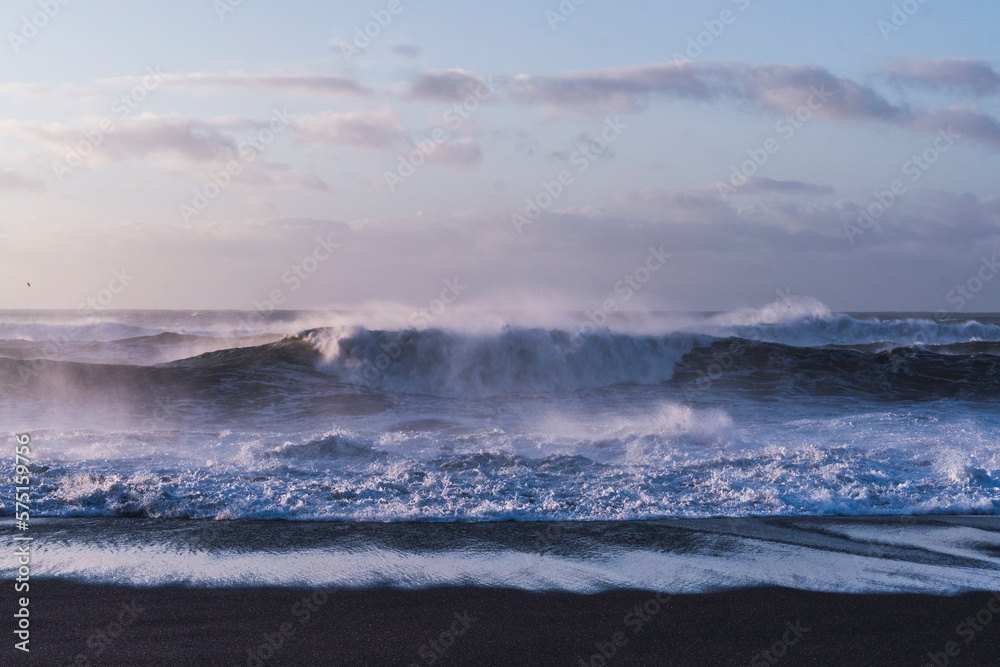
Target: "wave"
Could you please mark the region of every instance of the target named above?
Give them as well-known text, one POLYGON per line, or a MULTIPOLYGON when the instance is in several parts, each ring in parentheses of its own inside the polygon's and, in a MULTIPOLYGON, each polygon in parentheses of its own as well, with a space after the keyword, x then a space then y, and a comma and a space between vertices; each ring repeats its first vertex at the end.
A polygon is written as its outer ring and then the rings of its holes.
POLYGON ((879 351, 827 348, 805 348, 740 339, 727 339, 697 348, 685 357, 683 367, 677 369, 675 380, 683 384, 688 395, 729 388, 757 393, 768 391, 775 396, 793 393, 817 395, 879 396, 892 399, 993 398, 1000 389, 1000 360, 995 343, 957 343, 950 346, 937 346, 932 350, 915 347, 893 347, 879 351))
POLYGON ((167 332, 154 334, 107 340, 74 339, 60 335, 54 338, 38 341, 26 339, 0 339, 0 358, 32 360, 72 361, 90 363, 141 365, 154 365, 191 357, 209 352, 242 347, 250 347, 281 340, 282 335, 262 334, 239 337, 221 337, 167 332))
POLYGON ((1000 342, 1000 327, 995 323, 985 323, 972 319, 959 320, 950 317, 939 321, 930 317, 857 317, 833 312, 816 299, 797 299, 775 302, 760 309, 749 309, 711 316, 688 326, 690 330, 723 338, 734 337, 801 347, 836 346, 861 346, 880 345, 887 349, 894 347, 943 346, 973 342, 1000 342))
POLYGON ((828 318, 798 321, 792 324, 752 325, 739 325, 731 327, 733 335, 744 338, 800 346, 885 344, 900 346, 949 345, 968 342, 1000 342, 1000 326, 976 322, 950 323, 938 323, 927 319, 883 320, 862 320, 846 315, 836 315, 828 318))
MULTIPOLYGON (((128 393, 147 394, 154 392, 179 397, 259 396, 308 390, 335 391, 351 387, 392 393, 477 398, 494 396, 587 391, 622 385, 683 387, 687 392, 726 388, 802 392, 823 395, 834 393, 883 394, 892 397, 972 397, 1000 390, 1000 328, 976 323, 939 326, 933 344, 917 343, 912 332, 927 333, 927 322, 863 322, 841 315, 833 321, 809 322, 756 331, 757 337, 717 338, 706 334, 682 332, 665 335, 629 334, 611 332, 507 328, 494 334, 472 334, 441 330, 375 331, 364 329, 314 329, 258 345, 259 339, 240 339, 237 347, 215 350, 180 360, 146 366, 66 361, 0 358, 0 384, 43 395, 128 393), (788 344, 787 339, 816 338, 816 327, 837 328, 849 332, 820 347, 788 344)), ((191 338, 162 333, 151 338, 126 339, 146 361, 153 352, 149 346, 192 344, 191 338)))
POLYGON ((435 395, 483 397, 504 394, 573 391, 606 387, 618 384, 658 384, 671 380, 675 366, 700 340, 695 336, 641 336, 603 332, 583 334, 564 330, 525 329, 508 328, 496 335, 462 334, 439 330, 413 331, 371 331, 363 329, 345 332, 326 329, 307 332, 302 337, 323 354, 322 367, 345 382, 398 392, 435 395))
POLYGON ((119 322, 107 321, 109 322, 73 322, 69 323, 15 322, 0 322, 0 340, 19 340, 40 342, 53 341, 112 341, 131 337, 150 336, 165 333, 163 329, 143 327, 119 322))

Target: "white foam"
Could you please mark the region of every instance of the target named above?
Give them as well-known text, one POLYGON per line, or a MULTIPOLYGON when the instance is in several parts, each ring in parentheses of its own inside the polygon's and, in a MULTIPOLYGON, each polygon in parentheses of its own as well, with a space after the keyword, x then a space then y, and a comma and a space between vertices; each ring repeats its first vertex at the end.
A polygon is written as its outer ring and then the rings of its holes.
POLYGON ((714 316, 687 324, 683 330, 720 337, 736 337, 795 346, 852 345, 866 345, 884 343, 901 346, 946 345, 981 341, 1000 342, 1000 326, 971 321, 944 324, 930 319, 913 318, 884 320, 876 318, 860 319, 834 312, 814 298, 778 300, 760 309, 747 309, 714 316))
MULTIPOLYGON (((961 555, 978 559, 982 568, 937 561, 933 554, 952 554, 952 529, 922 531, 916 540, 927 555, 911 560, 903 550, 878 557, 862 552, 863 545, 791 543, 789 533, 773 539, 700 531, 698 540, 684 539, 675 546, 666 538, 658 550, 593 544, 581 555, 546 554, 483 544, 483 548, 412 550, 367 546, 344 548, 333 545, 298 549, 282 541, 255 552, 198 548, 179 540, 168 528, 143 545, 125 538, 99 545, 64 537, 36 542, 33 576, 70 578, 95 583, 139 585, 252 586, 294 586, 360 588, 383 586, 413 589, 458 585, 588 593, 614 589, 656 590, 671 593, 697 593, 752 586, 785 586, 814 591, 866 593, 901 592, 944 594, 1000 588, 1000 566, 976 552, 961 555)), ((836 526, 832 529, 856 539, 872 539, 880 527, 836 526)), ((989 532, 958 527, 957 532, 995 545, 989 532)), ((0 576, 13 577, 15 566, 4 562, 0 576)), ((888 539, 885 544, 914 544, 910 539, 888 539)))

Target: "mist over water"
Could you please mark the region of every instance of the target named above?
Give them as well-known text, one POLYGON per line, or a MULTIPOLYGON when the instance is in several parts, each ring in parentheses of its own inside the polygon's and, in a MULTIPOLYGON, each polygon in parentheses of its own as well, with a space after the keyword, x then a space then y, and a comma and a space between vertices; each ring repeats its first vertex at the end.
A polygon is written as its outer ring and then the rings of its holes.
MULTIPOLYGON (((813 300, 795 300, 726 314, 616 313, 599 327, 590 313, 452 311, 419 328, 407 325, 407 311, 278 313, 122 311, 83 320, 72 312, 0 312, 0 429, 31 434, 36 459, 33 471, 40 490, 37 515, 218 518, 473 521, 692 517, 941 513, 996 514, 1000 506, 1000 453, 995 399, 1000 388, 1000 317, 979 314, 939 323, 929 314, 838 314, 813 300)), ((0 512, 12 514, 11 493, 0 499, 0 512)))

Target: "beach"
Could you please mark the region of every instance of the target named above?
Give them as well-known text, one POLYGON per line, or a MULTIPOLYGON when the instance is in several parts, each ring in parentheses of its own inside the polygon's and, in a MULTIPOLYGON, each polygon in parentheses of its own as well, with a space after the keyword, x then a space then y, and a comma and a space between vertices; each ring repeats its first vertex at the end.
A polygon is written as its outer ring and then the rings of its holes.
MULTIPOLYGON (((994 665, 1000 640, 1000 521, 995 517, 906 517, 725 519, 622 522, 365 523, 353 522, 199 521, 88 518, 40 519, 34 528, 33 575, 30 581, 31 654, 15 653, 8 641, 3 664, 76 665, 587 665, 963 665, 994 665)), ((3 596, 5 618, 15 613, 13 595, 3 596)))
POLYGON ((179 587, 142 588, 43 581, 33 591, 34 632, 29 662, 4 660, 4 664, 85 665, 560 665, 759 665, 923 665, 950 646, 959 653, 946 664, 981 667, 996 664, 1000 633, 1000 613, 967 643, 955 628, 993 603, 1000 608, 996 595, 985 591, 952 596, 910 595, 850 595, 771 588, 739 590, 713 594, 668 596, 647 591, 618 591, 587 595, 457 587, 414 591, 259 588, 196 589, 179 587), (312 600, 320 591, 328 599, 307 617, 292 611, 305 599, 312 600), (137 618, 112 637, 123 609, 137 607, 137 618))

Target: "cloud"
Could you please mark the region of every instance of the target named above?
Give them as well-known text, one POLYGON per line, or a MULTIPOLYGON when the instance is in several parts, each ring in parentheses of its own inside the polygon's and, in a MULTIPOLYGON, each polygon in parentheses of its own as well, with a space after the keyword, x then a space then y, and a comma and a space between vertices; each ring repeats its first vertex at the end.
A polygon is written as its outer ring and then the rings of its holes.
MULTIPOLYGON (((508 84, 514 98, 526 104, 546 104, 558 107, 627 110, 642 109, 654 97, 709 103, 729 102, 741 107, 776 114, 790 114, 803 111, 805 105, 810 116, 845 122, 879 122, 921 132, 937 132, 952 127, 961 136, 1000 149, 1000 121, 976 109, 966 107, 938 108, 913 108, 905 104, 893 104, 871 87, 856 83, 818 67, 766 64, 671 62, 655 64, 573 72, 552 76, 517 75, 508 84)), ((991 79, 976 67, 958 67, 967 74, 960 80, 985 90, 992 86, 991 79)))
POLYGON ((258 167, 253 163, 243 163, 241 173, 233 180, 249 185, 258 185, 289 189, 304 189, 328 192, 334 191, 328 184, 316 175, 293 168, 290 165, 261 162, 258 167))
POLYGON ((719 64, 710 67, 732 92, 730 94, 738 101, 744 101, 760 109, 783 114, 794 112, 803 105, 813 101, 819 103, 819 108, 814 110, 816 116, 840 120, 862 119, 897 120, 907 112, 905 108, 894 106, 872 88, 858 84, 818 67, 774 65, 719 64))
POLYGON ((209 119, 196 119, 178 114, 158 115, 147 113, 124 119, 117 119, 109 126, 107 118, 85 118, 73 124, 7 120, 0 122, 0 132, 35 141, 49 152, 54 165, 62 165, 56 174, 61 181, 65 174, 80 169, 95 169, 137 158, 160 170, 204 180, 225 169, 228 162, 237 161, 240 171, 231 178, 235 182, 253 185, 269 185, 277 187, 328 190, 328 185, 316 176, 285 165, 265 162, 267 146, 258 142, 251 152, 247 140, 259 130, 274 129, 269 123, 248 119, 222 117, 209 119), (251 160, 246 159, 250 151, 256 159, 251 160))
POLYGON ((193 162, 202 162, 232 158, 237 154, 236 141, 211 124, 178 114, 160 115, 147 113, 115 122, 112 132, 101 131, 101 122, 108 123, 106 118, 84 118, 77 125, 8 120, 0 122, 0 131, 36 141, 49 148, 57 159, 64 159, 70 152, 77 151, 90 165, 120 161, 132 156, 147 157, 156 153, 173 153, 193 162), (85 143, 87 148, 81 151, 77 148, 85 143))
POLYGON ((476 166, 482 162, 483 156, 480 146, 472 138, 464 137, 459 139, 439 144, 434 152, 426 159, 430 163, 467 167, 476 166))
MULTIPOLYGON (((592 210, 584 216, 592 220, 617 220, 623 227, 638 221, 643 224, 672 229, 679 247, 694 250, 730 247, 735 253, 741 246, 770 245, 801 251, 824 249, 839 252, 854 252, 860 248, 906 248, 916 254, 939 252, 942 247, 970 247, 983 242, 1000 240, 1000 197, 978 198, 972 195, 930 190, 914 192, 899 200, 855 246, 847 238, 845 225, 856 225, 860 214, 872 202, 841 200, 825 205, 778 199, 750 206, 740 206, 723 202, 709 190, 671 191, 654 188, 640 190, 617 190, 610 195, 604 208, 592 210)), ((759 178, 764 188, 778 188, 828 190, 820 186, 759 178)), ((558 218, 573 218, 576 213, 552 211, 544 221, 547 226, 558 218)), ((745 187, 752 187, 752 178, 745 187)))
POLYGON ((915 114, 907 120, 906 126, 910 129, 928 132, 939 132, 947 130, 956 139, 973 139, 996 149, 1000 150, 1000 121, 984 114, 974 109, 955 107, 947 109, 925 109, 915 114))
POLYGON ((618 109, 642 107, 651 94, 663 94, 681 98, 705 101, 717 98, 720 92, 715 85, 694 68, 680 67, 673 63, 624 67, 601 70, 580 71, 554 76, 534 76, 522 74, 513 78, 509 86, 516 98, 526 102, 551 104, 558 106, 600 106, 618 109))
POLYGON ((616 190, 609 195, 606 208, 596 209, 587 215, 609 216, 630 220, 639 220, 650 223, 670 225, 715 225, 735 220, 735 213, 732 207, 707 190, 685 191, 672 191, 659 188, 646 188, 639 190, 616 190))
POLYGON ((293 124, 296 135, 302 142, 317 143, 343 144, 373 148, 389 148, 403 136, 403 128, 393 109, 385 108, 379 110, 342 113, 326 112, 314 115, 301 115, 296 117, 293 124))
POLYGON ((23 97, 47 97, 51 96, 94 97, 126 92, 136 87, 144 87, 148 90, 163 86, 178 88, 201 93, 230 93, 242 90, 252 92, 324 96, 367 96, 372 94, 372 90, 347 77, 335 75, 256 75, 240 72, 233 72, 221 75, 206 73, 189 73, 185 74, 161 73, 158 67, 142 75, 105 78, 86 85, 70 84, 54 85, 33 83, 10 83, 0 84, 0 94, 23 97))
MULTIPOLYGON (((53 96, 60 91, 66 92, 70 89, 66 87, 54 87, 50 85, 42 83, 21 83, 14 82, 10 83, 0 83, 0 95, 11 97, 41 98, 53 96)), ((78 86, 72 86, 73 89, 79 90, 78 86)))
POLYGON ((303 95, 369 95, 371 90, 346 77, 331 75, 276 75, 266 76, 241 73, 233 73, 222 76, 207 74, 187 74, 183 75, 169 74, 163 76, 163 85, 184 87, 211 92, 230 92, 237 89, 242 89, 254 91, 289 93, 303 95))
POLYGON ((834 193, 833 187, 807 183, 802 181, 792 180, 777 180, 765 177, 750 176, 739 191, 750 193, 764 193, 768 192, 790 194, 805 194, 826 195, 834 193))
MULTIPOLYGON (((53 277, 71 284, 101 281, 110 237, 131 271, 141 278, 124 307, 247 308, 280 288, 288 298, 284 308, 362 307, 364 303, 384 300, 424 309, 439 293, 446 278, 470 286, 459 307, 491 307, 490 299, 556 295, 550 306, 559 309, 593 309, 615 294, 615 284, 644 261, 653 246, 674 254, 669 263, 627 304, 629 308, 718 310, 771 301, 776 288, 791 288, 792 294, 817 296, 835 309, 878 310, 947 310, 946 293, 1000 248, 1000 200, 946 192, 913 192, 900 201, 854 246, 842 234, 843 223, 857 218, 858 205, 852 202, 815 205, 779 200, 755 206, 730 206, 704 193, 650 190, 618 191, 601 210, 545 212, 519 235, 511 223, 483 210, 450 215, 430 213, 367 220, 366 224, 297 218, 182 225, 129 224, 25 226, 12 266, 52 266, 53 277), (319 239, 341 246, 294 294, 281 279, 290 266, 311 255, 319 239)), ((983 290, 981 309, 995 308, 1000 294, 983 290)))
POLYGON ((46 182, 40 179, 28 176, 22 172, 15 170, 6 169, 0 171, 0 191, 4 191, 25 190, 39 192, 44 190, 46 186, 46 182))
POLYGON ((988 63, 980 60, 956 58, 925 60, 906 58, 892 63, 888 69, 889 76, 896 81, 932 88, 963 90, 977 96, 983 96, 1000 93, 1000 74, 988 63))
POLYGON ((772 64, 752 65, 736 63, 674 62, 574 72, 553 76, 537 76, 519 75, 511 81, 510 87, 521 101, 567 106, 594 106, 618 109, 643 107, 652 95, 706 102, 726 100, 747 104, 757 109, 780 113, 790 113, 817 96, 823 101, 816 115, 834 118, 894 118, 903 112, 872 89, 834 75, 823 68, 772 64))
POLYGON ((416 99, 447 101, 461 100, 475 94, 477 90, 488 89, 486 81, 481 77, 461 69, 454 69, 443 71, 430 71, 422 73, 409 89, 409 97, 416 99))

